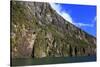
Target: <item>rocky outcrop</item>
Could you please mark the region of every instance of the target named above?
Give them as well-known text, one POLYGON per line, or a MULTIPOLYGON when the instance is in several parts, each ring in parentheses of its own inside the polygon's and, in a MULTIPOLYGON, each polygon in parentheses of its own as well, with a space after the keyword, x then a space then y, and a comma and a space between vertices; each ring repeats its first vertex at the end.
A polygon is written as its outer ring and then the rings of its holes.
POLYGON ((76 56, 87 56, 96 55, 96 38, 88 34, 80 29, 76 27, 75 26, 64 19, 54 10, 53 10, 49 4, 49 3, 36 2, 18 1, 11 1, 11 56, 14 58, 27 58, 31 57, 35 58, 50 57, 59 57, 76 56))

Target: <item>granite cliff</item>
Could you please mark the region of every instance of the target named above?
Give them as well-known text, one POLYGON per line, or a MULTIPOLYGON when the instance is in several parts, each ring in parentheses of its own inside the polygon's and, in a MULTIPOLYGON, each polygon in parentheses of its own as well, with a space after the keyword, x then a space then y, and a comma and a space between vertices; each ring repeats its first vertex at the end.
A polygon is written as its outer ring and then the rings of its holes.
POLYGON ((75 26, 61 17, 55 10, 53 10, 49 4, 49 3, 36 2, 20 1, 11 1, 11 35, 11 56, 14 58, 27 58, 31 57, 34 58, 51 57, 59 57, 76 56, 87 56, 96 55, 96 38, 88 34, 75 26))

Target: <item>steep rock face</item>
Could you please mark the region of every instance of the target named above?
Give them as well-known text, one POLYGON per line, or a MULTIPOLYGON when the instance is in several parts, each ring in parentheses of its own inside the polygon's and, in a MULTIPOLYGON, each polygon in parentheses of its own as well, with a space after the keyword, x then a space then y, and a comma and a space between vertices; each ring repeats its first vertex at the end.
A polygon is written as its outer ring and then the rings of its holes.
POLYGON ((76 27, 67 21, 66 21, 59 15, 54 11, 48 3, 36 2, 12 1, 11 4, 11 54, 13 58, 27 58, 31 57, 35 58, 50 57, 58 57, 75 56, 85 56, 96 55, 96 38, 92 36, 87 34, 87 33, 76 27))

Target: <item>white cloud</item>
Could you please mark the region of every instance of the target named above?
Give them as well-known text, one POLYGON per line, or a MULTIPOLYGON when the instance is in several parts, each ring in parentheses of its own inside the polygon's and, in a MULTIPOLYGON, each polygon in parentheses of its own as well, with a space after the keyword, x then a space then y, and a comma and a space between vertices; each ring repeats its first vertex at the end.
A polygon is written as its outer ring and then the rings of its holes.
POLYGON ((61 14, 63 18, 70 22, 71 24, 73 22, 72 17, 66 12, 62 12, 61 14))
MULTIPOLYGON (((86 27, 84 26, 89 27, 93 27, 95 25, 93 24, 95 23, 88 24, 80 22, 76 22, 78 23, 74 22, 74 21, 67 11, 62 11, 62 7, 58 4, 53 4, 55 3, 51 4, 53 3, 50 4, 53 9, 56 10, 57 13, 63 17, 63 18, 76 26, 81 27, 86 27)), ((96 20, 96 16, 93 20, 93 22, 97 21, 96 20)))
POLYGON ((83 23, 79 22, 81 23, 72 23, 75 25, 79 27, 86 27, 84 26, 89 27, 94 27, 94 26, 96 23, 97 17, 95 16, 93 20, 92 20, 90 24, 83 23))
POLYGON ((56 12, 60 15, 66 20, 72 23, 72 18, 69 14, 68 12, 62 11, 62 7, 58 4, 50 4, 53 9, 57 11, 56 12))
POLYGON ((76 26, 81 27, 93 27, 94 25, 95 24, 91 24, 79 23, 72 23, 76 26))
POLYGON ((52 3, 50 3, 51 7, 58 12, 61 12, 62 7, 58 4, 52 3))
POLYGON ((95 23, 97 20, 97 16, 95 16, 92 22, 95 23))

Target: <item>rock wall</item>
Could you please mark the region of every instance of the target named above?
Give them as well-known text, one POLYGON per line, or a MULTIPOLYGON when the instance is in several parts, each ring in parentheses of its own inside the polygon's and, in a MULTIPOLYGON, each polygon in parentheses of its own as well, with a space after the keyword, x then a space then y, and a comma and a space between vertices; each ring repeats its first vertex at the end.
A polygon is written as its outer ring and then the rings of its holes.
POLYGON ((50 57, 59 57, 76 56, 87 56, 96 55, 96 38, 90 35, 78 28, 73 25, 67 21, 66 21, 54 10, 53 10, 49 4, 49 3, 36 2, 18 1, 11 1, 11 54, 12 58, 27 58, 31 57, 35 58, 50 57))

